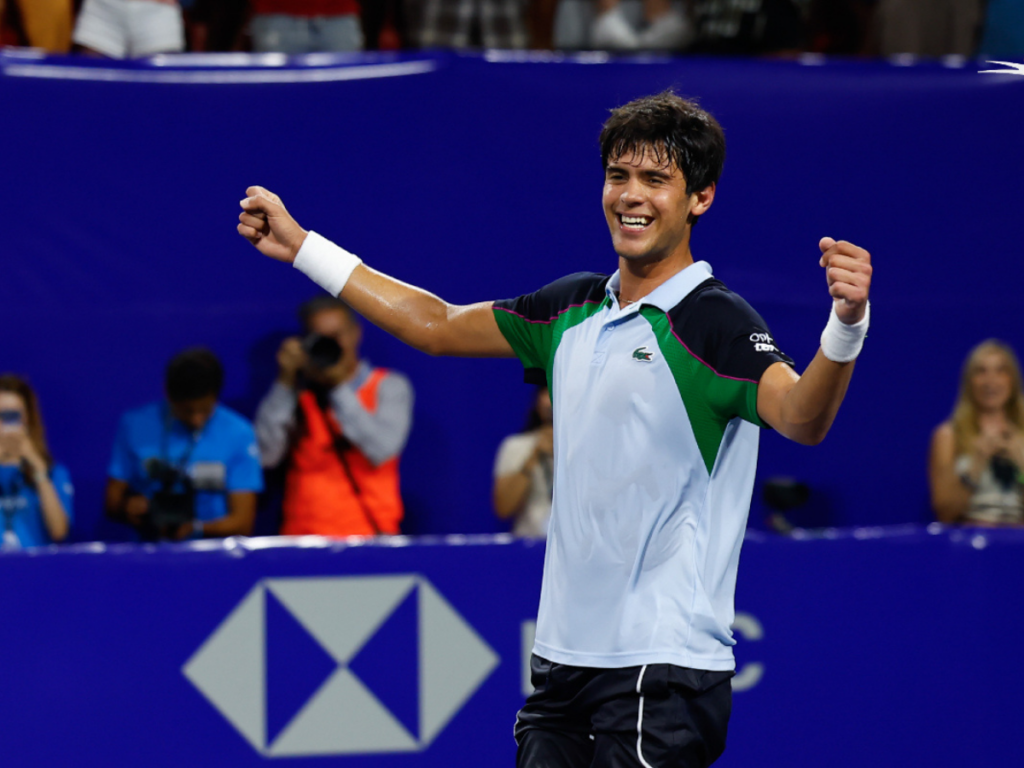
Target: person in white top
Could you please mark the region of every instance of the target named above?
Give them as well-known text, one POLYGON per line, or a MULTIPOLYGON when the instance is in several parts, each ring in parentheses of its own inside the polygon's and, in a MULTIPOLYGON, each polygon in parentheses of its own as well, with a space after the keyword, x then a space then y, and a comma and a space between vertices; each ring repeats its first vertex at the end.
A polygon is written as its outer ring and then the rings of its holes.
POLYGON ((184 24, 181 7, 178 0, 84 0, 73 34, 73 41, 84 54, 119 59, 144 57, 160 53, 181 52, 185 50, 184 24))
POLYGON ((1020 366, 1011 348, 1002 342, 991 339, 976 346, 969 354, 963 369, 958 400, 951 417, 936 428, 932 439, 929 469, 932 505, 937 518, 941 522, 991 526, 1024 524, 1024 399, 1020 366))
POLYGON ((551 398, 547 387, 540 387, 537 391, 525 431, 506 437, 500 444, 495 463, 493 498, 494 509, 499 518, 513 520, 512 532, 519 537, 546 538, 552 503, 553 475, 553 426, 551 398))

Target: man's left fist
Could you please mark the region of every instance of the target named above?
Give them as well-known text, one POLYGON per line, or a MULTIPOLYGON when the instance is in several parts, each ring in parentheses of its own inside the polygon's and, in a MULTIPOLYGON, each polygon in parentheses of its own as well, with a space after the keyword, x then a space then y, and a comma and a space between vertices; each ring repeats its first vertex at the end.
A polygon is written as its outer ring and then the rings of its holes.
POLYGON ((818 242, 821 252, 820 265, 825 268, 830 295, 834 298, 835 311, 840 320, 847 325, 859 322, 865 315, 872 275, 871 257, 868 251, 846 241, 837 241, 825 236, 818 242))

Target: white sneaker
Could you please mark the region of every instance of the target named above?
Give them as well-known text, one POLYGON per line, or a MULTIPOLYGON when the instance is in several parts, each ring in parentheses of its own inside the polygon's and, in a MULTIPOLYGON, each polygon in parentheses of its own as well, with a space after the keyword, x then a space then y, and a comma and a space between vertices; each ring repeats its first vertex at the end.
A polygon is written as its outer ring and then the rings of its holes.
POLYGON ((616 7, 600 15, 595 19, 591 29, 591 45, 596 48, 618 50, 636 50, 639 46, 639 39, 637 33, 625 18, 620 6, 616 7))
POLYGON ((675 8, 668 12, 654 21, 637 36, 638 47, 644 50, 681 50, 691 43, 694 37, 694 30, 688 19, 675 8))

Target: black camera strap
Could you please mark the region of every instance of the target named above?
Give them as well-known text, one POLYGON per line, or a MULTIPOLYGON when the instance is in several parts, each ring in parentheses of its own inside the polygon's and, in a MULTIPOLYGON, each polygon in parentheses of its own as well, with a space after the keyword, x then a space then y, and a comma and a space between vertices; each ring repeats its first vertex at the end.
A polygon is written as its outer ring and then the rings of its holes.
POLYGON ((190 443, 188 447, 175 463, 171 463, 169 452, 169 441, 174 419, 168 407, 165 418, 161 442, 161 459, 165 465, 174 469, 177 475, 188 481, 187 465, 198 444, 200 437, 199 432, 192 432, 190 436, 190 443))
POLYGON ((321 398, 315 397, 317 405, 331 434, 333 447, 352 489, 362 513, 376 535, 381 535, 382 531, 375 518, 367 506, 363 497, 361 489, 353 473, 346 454, 354 445, 337 429, 333 420, 328 406, 321 402, 321 398))

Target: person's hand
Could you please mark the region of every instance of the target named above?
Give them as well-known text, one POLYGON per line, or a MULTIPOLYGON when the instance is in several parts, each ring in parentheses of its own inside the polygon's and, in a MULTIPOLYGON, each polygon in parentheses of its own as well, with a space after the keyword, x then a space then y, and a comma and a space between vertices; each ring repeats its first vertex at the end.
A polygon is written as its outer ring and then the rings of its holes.
POLYGON ((865 315, 872 275, 871 256, 866 250, 846 241, 837 241, 825 236, 818 244, 822 254, 819 263, 826 270, 829 292, 833 298, 836 314, 842 322, 849 325, 859 322, 865 315))
POLYGON ((544 425, 537 429, 538 434, 535 451, 538 456, 549 456, 553 455, 553 425, 544 425))
POLYGON ((28 438, 23 427, 5 427, 0 430, 0 457, 6 460, 15 462, 22 457, 22 442, 28 438))
POLYGON ((149 501, 145 496, 134 494, 127 497, 124 503, 124 511, 127 522, 136 526, 140 524, 142 520, 148 512, 149 506, 149 501))
POLYGON ((25 432, 21 432, 20 449, 20 458, 27 463, 37 478, 47 476, 48 468, 45 460, 37 449, 34 443, 25 432))
POLYGON ((279 368, 279 380, 288 387, 294 388, 298 372, 306 365, 307 356, 298 337, 290 337, 283 341, 277 353, 277 361, 279 368))
POLYGON ((167 530, 164 537, 174 541, 183 541, 189 539, 193 533, 194 527, 192 521, 188 521, 181 524, 172 530, 167 530))
POLYGON ((255 246, 263 255, 288 263, 293 262, 307 234, 297 223, 286 210, 279 197, 262 187, 254 186, 246 190, 247 197, 240 202, 243 212, 239 216, 238 232, 255 246))

